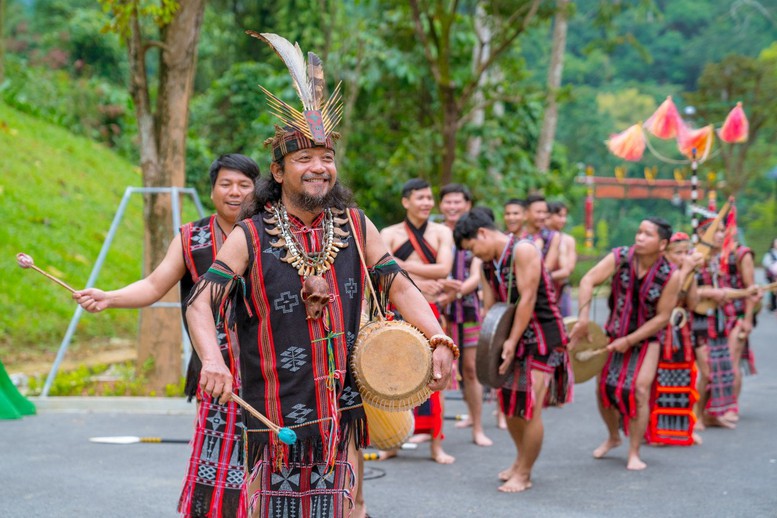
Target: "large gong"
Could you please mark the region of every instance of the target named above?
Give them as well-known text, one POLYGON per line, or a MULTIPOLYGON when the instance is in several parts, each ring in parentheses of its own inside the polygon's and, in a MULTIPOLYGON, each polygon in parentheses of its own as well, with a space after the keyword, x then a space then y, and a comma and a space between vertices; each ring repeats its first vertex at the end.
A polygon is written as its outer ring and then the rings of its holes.
POLYGON ((496 303, 487 312, 481 326, 476 355, 476 373, 481 384, 496 388, 500 387, 508 376, 510 370, 504 375, 499 374, 498 369, 502 361, 501 355, 504 342, 508 337, 512 327, 516 304, 496 303))

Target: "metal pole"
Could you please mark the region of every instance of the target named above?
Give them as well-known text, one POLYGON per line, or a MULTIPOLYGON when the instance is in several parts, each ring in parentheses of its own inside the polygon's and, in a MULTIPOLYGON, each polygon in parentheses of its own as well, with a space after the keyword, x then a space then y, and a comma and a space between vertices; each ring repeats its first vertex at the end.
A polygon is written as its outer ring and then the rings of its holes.
MULTIPOLYGON (((204 217, 204 210, 195 189, 191 188, 163 187, 127 187, 125 191, 95 264, 87 281, 85 288, 93 287, 105 260, 109 249, 115 237, 118 227, 125 212, 131 195, 137 193, 172 193, 173 199, 172 205, 173 209, 174 233, 177 233, 180 226, 180 215, 178 211, 179 203, 177 197, 180 193, 189 194, 194 202, 200 217, 204 217)), ((83 308, 79 305, 74 312, 45 383, 40 397, 48 397, 52 385, 70 342, 83 312, 83 308)), ((184 355, 186 359, 184 363, 184 374, 191 351, 191 345, 183 328, 184 355)), ((179 303, 160 302, 153 305, 157 307, 180 307, 179 303)))
MULTIPOLYGON (((109 247, 115 236, 116 230, 125 211, 131 194, 134 188, 128 186, 123 196, 118 209, 94 266, 87 282, 86 288, 92 288, 101 268, 109 247)), ((44 385, 41 397, 48 397, 52 384, 62 360, 74 333, 83 311, 79 304, 74 313, 62 342, 60 345, 57 355, 44 385)))

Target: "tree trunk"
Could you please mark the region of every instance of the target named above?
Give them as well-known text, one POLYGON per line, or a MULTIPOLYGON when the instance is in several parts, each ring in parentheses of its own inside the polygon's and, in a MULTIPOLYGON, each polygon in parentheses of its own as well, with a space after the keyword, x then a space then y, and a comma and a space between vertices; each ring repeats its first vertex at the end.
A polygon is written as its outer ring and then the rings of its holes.
MULTIPOLYGON (((472 70, 474 74, 480 69, 484 61, 488 59, 490 55, 491 45, 491 29, 487 23, 485 9, 479 4, 476 9, 474 27, 478 40, 477 44, 473 47, 473 55, 472 70)), ((478 81, 478 88, 473 95, 473 101, 476 106, 482 105, 485 99, 483 89, 488 83, 490 75, 489 72, 484 72, 480 77, 478 81)), ((467 148, 467 154, 472 161, 476 160, 480 155, 482 144, 482 137, 478 136, 473 136, 468 139, 467 148)), ((485 121, 485 108, 479 107, 474 110, 471 121, 471 125, 475 127, 482 127, 485 121)))
MULTIPOLYGON (((144 187, 183 187, 185 174, 185 142, 189 101, 192 91, 195 68, 197 47, 204 10, 204 0, 187 0, 182 2, 171 22, 161 30, 159 79, 156 112, 152 110, 146 73, 144 44, 141 39, 139 21, 134 19, 128 44, 131 72, 131 93, 135 103, 139 131, 141 166, 144 187)), ((167 384, 177 384, 181 376, 181 330, 179 309, 174 308, 148 308, 141 311, 138 351, 138 371, 146 376, 149 390, 161 394, 167 384)), ((144 255, 144 274, 150 273, 163 259, 172 236, 172 213, 169 195, 152 194, 145 197, 144 213, 146 224, 144 255)), ((177 300, 177 290, 173 289, 161 301, 169 302, 177 300)))
POLYGON ((453 166, 456 156, 456 141, 460 111, 457 103, 455 90, 453 86, 441 89, 442 91, 443 126, 442 130, 443 142, 443 155, 441 163, 441 171, 439 181, 439 185, 446 185, 452 182, 453 178, 453 166))
POLYGON ((535 165, 539 172, 547 173, 550 166, 551 154, 557 126, 558 116, 558 108, 557 97, 562 78, 568 21, 569 0, 557 0, 557 10, 554 25, 551 58, 548 74, 548 92, 542 127, 536 152, 535 165))

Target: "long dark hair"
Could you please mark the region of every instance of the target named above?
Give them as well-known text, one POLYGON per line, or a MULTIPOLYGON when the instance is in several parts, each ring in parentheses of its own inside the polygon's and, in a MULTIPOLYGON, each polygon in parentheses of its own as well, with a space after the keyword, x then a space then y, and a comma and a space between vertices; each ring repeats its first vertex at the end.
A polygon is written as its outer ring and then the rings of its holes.
MULTIPOLYGON (((282 196, 282 185, 275 180, 272 174, 270 174, 257 180, 254 192, 254 196, 243 203, 238 220, 247 219, 261 212, 268 203, 272 204, 281 200, 282 196)), ((337 180, 325 197, 322 204, 323 207, 342 209, 355 206, 352 192, 337 180)))

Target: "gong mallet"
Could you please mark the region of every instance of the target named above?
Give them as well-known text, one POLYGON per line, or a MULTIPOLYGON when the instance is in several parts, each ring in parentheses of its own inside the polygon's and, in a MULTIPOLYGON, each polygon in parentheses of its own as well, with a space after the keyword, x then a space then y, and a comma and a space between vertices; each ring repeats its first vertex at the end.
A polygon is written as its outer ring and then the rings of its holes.
POLYGON ((242 407, 252 415, 264 424, 277 435, 282 442, 288 445, 291 445, 295 443, 297 439, 296 433, 289 428, 285 427, 281 428, 255 409, 249 404, 237 395, 233 393, 231 395, 231 399, 242 407))
POLYGON ((588 361, 593 358, 601 354, 608 352, 607 346, 602 348, 589 350, 577 352, 574 357, 579 361, 583 362, 588 361))
POLYGON ((19 253, 16 256, 17 263, 21 268, 34 270, 73 293, 76 291, 73 288, 63 281, 54 276, 53 276, 34 265, 33 258, 27 254, 19 253))

